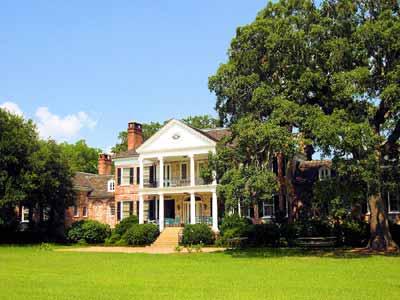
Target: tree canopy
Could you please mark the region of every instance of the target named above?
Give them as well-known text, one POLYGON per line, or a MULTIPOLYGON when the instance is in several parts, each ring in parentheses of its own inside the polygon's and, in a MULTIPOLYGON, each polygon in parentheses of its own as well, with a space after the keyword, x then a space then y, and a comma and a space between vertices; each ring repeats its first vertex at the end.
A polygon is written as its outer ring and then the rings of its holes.
POLYGON ((31 230, 44 233, 48 238, 60 240, 63 236, 64 228, 64 216, 65 208, 72 205, 75 196, 72 185, 72 170, 63 153, 62 147, 51 140, 47 141, 39 140, 35 125, 29 120, 27 121, 0 108, 0 227, 3 232, 16 230, 20 220, 16 214, 16 208, 22 205, 29 208, 31 217, 34 213, 36 218, 28 223, 31 230))
POLYGON ((70 144, 65 142, 60 144, 60 147, 73 172, 79 171, 83 172, 92 173, 98 173, 98 160, 99 154, 103 151, 97 148, 93 148, 87 145, 85 140, 79 140, 74 144, 70 144))
MULTIPOLYGON (((290 133, 295 127, 303 134, 307 142, 324 154, 333 158, 334 166, 338 171, 339 176, 344 175, 357 179, 363 187, 363 191, 368 198, 371 211, 371 236, 370 247, 378 250, 394 245, 389 232, 387 218, 381 192, 385 184, 384 168, 399 164, 400 109, 400 35, 399 2, 394 0, 371 1, 326 0, 317 8, 311 0, 282 0, 275 3, 269 2, 252 23, 238 28, 229 50, 228 62, 220 66, 216 74, 209 78, 209 88, 217 95, 216 107, 223 125, 240 124, 242 119, 250 117, 257 122, 287 128, 290 133)), ((248 148, 254 147, 249 140, 248 148)))

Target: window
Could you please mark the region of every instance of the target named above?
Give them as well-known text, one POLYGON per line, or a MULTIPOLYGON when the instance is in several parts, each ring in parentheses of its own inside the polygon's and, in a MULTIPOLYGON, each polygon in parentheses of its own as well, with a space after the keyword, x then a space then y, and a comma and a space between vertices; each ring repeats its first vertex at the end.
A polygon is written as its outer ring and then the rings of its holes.
POLYGON ((264 201, 263 202, 263 217, 270 218, 272 218, 274 215, 274 200, 272 197, 271 199, 264 201))
POLYGON ((120 205, 122 206, 121 213, 121 220, 127 217, 128 217, 133 214, 133 201, 122 201, 120 205))
POLYGON ((74 208, 74 217, 79 217, 79 210, 78 206, 75 205, 74 208))
POLYGON ((22 206, 21 209, 21 222, 24 223, 29 223, 29 216, 30 212, 28 207, 26 207, 22 206))
POLYGON ((43 221, 47 221, 49 220, 50 208, 48 207, 46 207, 42 209, 42 219, 43 221))
POLYGON ((87 207, 83 207, 83 217, 87 217, 87 207))
POLYGON ((114 216, 115 214, 115 205, 114 204, 110 204, 109 206, 110 216, 114 216))
POLYGON ((188 178, 187 169, 187 162, 182 162, 181 165, 181 179, 186 180, 188 178))
POLYGON ((326 180, 330 178, 331 176, 331 170, 327 167, 324 166, 324 167, 319 168, 319 179, 322 180, 326 180))
POLYGON ((389 192, 387 193, 388 205, 388 211, 389 213, 400 212, 400 197, 399 193, 393 192, 389 192))
POLYGON ((113 180, 109 180, 107 184, 107 191, 110 192, 114 192, 115 190, 115 181, 113 180))
POLYGON ((130 169, 128 168, 123 168, 122 171, 122 185, 127 185, 129 184, 130 176, 130 169))

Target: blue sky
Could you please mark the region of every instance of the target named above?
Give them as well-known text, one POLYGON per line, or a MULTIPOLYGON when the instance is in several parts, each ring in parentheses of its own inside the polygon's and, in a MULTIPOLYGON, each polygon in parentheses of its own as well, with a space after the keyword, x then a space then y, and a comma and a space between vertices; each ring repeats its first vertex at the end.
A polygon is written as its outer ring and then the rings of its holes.
POLYGON ((0 104, 33 119, 37 123, 42 136, 54 136, 58 141, 65 140, 71 143, 84 137, 90 145, 106 150, 116 142, 118 132, 125 129, 129 120, 136 120, 141 122, 160 121, 174 117, 179 118, 191 115, 214 114, 215 97, 209 91, 207 86, 208 76, 214 74, 219 64, 226 61, 226 52, 238 26, 247 24, 255 18, 257 12, 267 4, 266 0, 236 0, 170 1, 166 0, 142 1, 137 0, 123 1, 14 1, 2 0, 0 12, 0 104))

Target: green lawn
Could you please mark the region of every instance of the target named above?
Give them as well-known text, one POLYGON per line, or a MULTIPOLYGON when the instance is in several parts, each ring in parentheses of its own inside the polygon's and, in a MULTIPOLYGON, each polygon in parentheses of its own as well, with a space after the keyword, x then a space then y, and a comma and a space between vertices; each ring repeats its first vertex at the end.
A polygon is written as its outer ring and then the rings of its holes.
POLYGON ((304 255, 300 250, 261 250, 245 252, 223 253, 200 253, 167 255, 141 254, 79 253, 40 250, 39 247, 10 247, 2 246, 0 250, 0 299, 125 299, 292 299, 400 299, 400 257, 366 256, 345 257, 338 255, 304 255))

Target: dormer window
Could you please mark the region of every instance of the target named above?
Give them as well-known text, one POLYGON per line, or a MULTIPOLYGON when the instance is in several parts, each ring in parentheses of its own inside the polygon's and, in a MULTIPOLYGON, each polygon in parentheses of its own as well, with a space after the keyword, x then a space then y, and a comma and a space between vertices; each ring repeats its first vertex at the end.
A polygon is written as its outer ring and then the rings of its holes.
POLYGON ((109 180, 107 184, 107 191, 110 192, 114 192, 115 190, 115 180, 109 180))
POLYGON ((319 180, 325 180, 330 179, 331 175, 331 171, 329 167, 324 166, 320 168, 319 169, 319 180))

